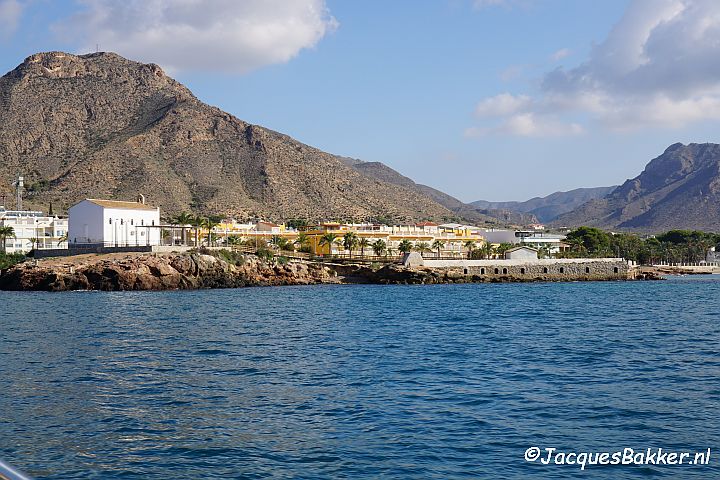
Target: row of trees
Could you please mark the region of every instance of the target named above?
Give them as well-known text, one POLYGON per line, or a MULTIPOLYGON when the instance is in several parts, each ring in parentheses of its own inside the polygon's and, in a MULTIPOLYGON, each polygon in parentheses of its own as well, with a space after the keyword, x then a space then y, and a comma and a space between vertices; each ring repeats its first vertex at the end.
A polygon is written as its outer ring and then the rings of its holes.
POLYGON ((569 232, 565 241, 571 245, 570 251, 560 254, 565 257, 620 257, 643 264, 672 263, 695 263, 705 260, 710 249, 714 247, 720 247, 720 234, 708 233, 700 231, 680 230, 672 230, 660 235, 645 238, 629 233, 616 233, 612 234, 593 227, 581 227, 569 232))

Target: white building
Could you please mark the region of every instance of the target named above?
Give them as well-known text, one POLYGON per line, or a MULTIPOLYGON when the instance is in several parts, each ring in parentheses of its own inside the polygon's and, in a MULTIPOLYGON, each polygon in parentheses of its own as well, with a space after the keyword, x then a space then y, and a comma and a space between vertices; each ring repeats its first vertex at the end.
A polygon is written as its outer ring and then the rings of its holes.
POLYGON ((8 226, 13 228, 14 237, 9 237, 5 240, 4 251, 8 253, 26 253, 35 248, 41 249, 58 248, 67 248, 66 236, 68 227, 68 219, 47 215, 39 211, 12 211, 0 206, 0 226, 8 226))
POLYGON ((538 260, 538 250, 525 246, 519 246, 506 251, 504 256, 506 260, 538 260))
POLYGON ((87 244, 110 246, 133 246, 160 245, 161 241, 160 214, 159 208, 149 206, 144 204, 144 200, 141 196, 139 202, 132 202, 108 200, 86 199, 68 209, 69 217, 68 239, 71 248, 76 245, 87 244))

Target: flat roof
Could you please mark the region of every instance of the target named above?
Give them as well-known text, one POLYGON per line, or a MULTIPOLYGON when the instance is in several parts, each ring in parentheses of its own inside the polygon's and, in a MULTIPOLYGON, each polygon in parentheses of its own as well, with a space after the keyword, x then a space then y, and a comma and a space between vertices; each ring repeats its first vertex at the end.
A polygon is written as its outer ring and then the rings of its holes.
POLYGON ((113 209, 121 209, 140 210, 155 211, 158 209, 156 207, 152 207, 138 202, 118 201, 112 200, 90 199, 85 199, 85 200, 100 206, 104 208, 113 209))

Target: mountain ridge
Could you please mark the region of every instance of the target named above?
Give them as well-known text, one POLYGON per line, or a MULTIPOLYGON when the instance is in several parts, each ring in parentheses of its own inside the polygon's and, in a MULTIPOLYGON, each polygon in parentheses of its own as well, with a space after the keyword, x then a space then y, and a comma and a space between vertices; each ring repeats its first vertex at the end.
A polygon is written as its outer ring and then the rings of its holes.
POLYGON ((169 215, 187 210, 244 217, 368 220, 381 217, 400 221, 455 219, 458 215, 414 189, 371 178, 344 164, 339 157, 301 143, 286 135, 241 120, 196 98, 188 88, 165 74, 158 65, 137 63, 109 52, 75 55, 59 52, 48 52, 33 55, 0 79, 0 159, 0 182, 7 188, 19 172, 26 176, 28 206, 43 207, 51 202, 59 211, 86 197, 134 199, 139 192, 169 215))
POLYGON ((526 201, 493 202, 480 200, 470 203, 470 205, 480 208, 491 209, 505 209, 518 212, 535 215, 540 222, 550 222, 560 215, 571 211, 586 202, 597 198, 601 198, 613 191, 617 186, 601 187, 579 188, 567 191, 559 191, 543 197, 534 197, 526 201))
POLYGON ((587 225, 610 229, 656 232, 674 229, 692 229, 714 231, 720 230, 720 145, 711 143, 691 143, 687 145, 676 143, 667 148, 662 154, 651 160, 637 177, 628 180, 604 197, 590 201, 567 213, 560 216, 554 221, 554 225, 587 225))

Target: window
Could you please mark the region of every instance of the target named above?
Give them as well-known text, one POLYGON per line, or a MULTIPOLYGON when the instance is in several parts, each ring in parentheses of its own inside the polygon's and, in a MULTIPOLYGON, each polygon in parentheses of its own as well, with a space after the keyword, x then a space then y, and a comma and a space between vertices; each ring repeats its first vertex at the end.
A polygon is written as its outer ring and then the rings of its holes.
POLYGON ((618 267, 614 267, 614 272, 615 274, 619 273, 619 269, 618 267))
POLYGON ((503 268, 503 274, 507 274, 508 273, 508 269, 507 268, 503 268))
POLYGON ((525 274, 526 273, 526 269, 525 268, 521 268, 520 271, 521 274, 525 274))
POLYGON ((499 269, 497 268, 495 268, 494 271, 495 274, 499 274, 499 269))
POLYGON ((109 224, 112 225, 112 218, 109 219, 109 224))
POLYGON ((485 268, 481 268, 480 271, 481 275, 485 275, 486 271, 485 272, 485 268))
POLYGON ((133 225, 134 225, 134 219, 131 219, 130 224, 133 225))
POLYGON ((124 223, 124 219, 120 219, 120 225, 123 225, 124 223))
POLYGON ((560 267, 559 269, 559 273, 562 274, 564 274, 564 267, 560 267))
POLYGON ((547 267, 543 267, 543 273, 546 274, 548 273, 548 269, 547 267))
POLYGON ((144 219, 141 219, 141 226, 144 226, 144 219))
POLYGON ((151 224, 153 225, 151 226, 155 226, 155 222, 153 219, 151 224))
POLYGON ((464 274, 467 275, 468 273, 468 269, 466 268, 464 268, 464 274))
POLYGON ((585 273, 588 274, 590 273, 590 267, 586 267, 585 269, 585 273))

